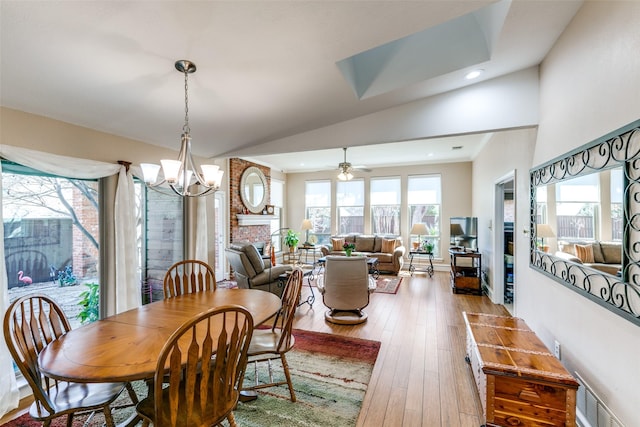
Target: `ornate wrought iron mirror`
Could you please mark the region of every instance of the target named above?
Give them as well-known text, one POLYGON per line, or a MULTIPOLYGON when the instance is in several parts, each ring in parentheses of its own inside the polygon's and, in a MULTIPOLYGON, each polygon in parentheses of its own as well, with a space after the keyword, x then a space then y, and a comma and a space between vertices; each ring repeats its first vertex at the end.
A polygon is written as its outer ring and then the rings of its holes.
POLYGON ((240 187, 240 193, 242 201, 249 211, 253 213, 262 213, 263 209, 265 208, 267 195, 267 180, 263 172, 258 167, 251 166, 244 171, 241 178, 240 187))
MULTIPOLYGON (((575 150, 532 169, 530 173, 531 194, 530 213, 530 266, 562 284, 632 322, 640 325, 640 119, 575 150), (554 209, 558 206, 555 195, 555 186, 569 183, 573 180, 595 179, 591 174, 599 174, 609 177, 621 176, 621 182, 616 184, 622 189, 621 228, 619 239, 620 265, 604 272, 600 266, 589 266, 580 259, 564 256, 563 252, 547 252, 540 249, 538 232, 544 228, 537 225, 548 222, 556 232, 562 225, 555 213, 548 215, 539 207, 545 204, 540 202, 539 193, 549 195, 547 202, 555 204, 554 209)), ((597 231, 587 237, 587 242, 577 242, 579 235, 570 243, 594 243, 580 246, 580 250, 592 250, 600 236, 597 231)), ((594 214, 595 219, 615 217, 609 205, 594 214)), ((611 222, 598 221, 601 229, 607 229, 607 237, 613 237, 611 222)), ((562 238, 561 232, 558 241, 562 238)))

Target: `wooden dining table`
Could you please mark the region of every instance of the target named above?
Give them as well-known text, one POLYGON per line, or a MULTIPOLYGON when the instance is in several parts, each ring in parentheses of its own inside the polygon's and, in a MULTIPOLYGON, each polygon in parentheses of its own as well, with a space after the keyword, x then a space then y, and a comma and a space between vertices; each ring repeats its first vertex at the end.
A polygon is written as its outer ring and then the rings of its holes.
POLYGON ((249 289, 216 289, 218 290, 187 294, 155 302, 105 318, 73 330, 46 346, 39 355, 40 370, 47 376, 61 380, 77 382, 124 382, 152 378, 154 374, 159 354, 166 341, 176 329, 192 317, 211 308, 232 304, 244 306, 252 315, 256 326, 264 322, 277 313, 281 306, 281 300, 275 295, 265 291, 249 289))

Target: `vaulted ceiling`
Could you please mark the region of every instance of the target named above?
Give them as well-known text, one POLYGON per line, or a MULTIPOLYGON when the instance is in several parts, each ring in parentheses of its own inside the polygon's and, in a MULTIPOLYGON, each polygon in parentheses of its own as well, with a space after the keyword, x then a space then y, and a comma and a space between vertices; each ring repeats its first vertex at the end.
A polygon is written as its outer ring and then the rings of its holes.
POLYGON ((407 164, 416 162, 470 160, 492 131, 537 124, 537 67, 583 1, 500 0, 346 1, 0 1, 0 104, 4 106, 177 150, 184 117, 184 76, 174 69, 175 60, 190 59, 199 69, 189 77, 189 114, 195 154, 207 157, 247 157, 286 171, 314 170, 332 168, 342 159, 342 147, 349 147, 353 165, 407 164), (477 68, 485 70, 476 80, 465 80, 466 73, 477 68))

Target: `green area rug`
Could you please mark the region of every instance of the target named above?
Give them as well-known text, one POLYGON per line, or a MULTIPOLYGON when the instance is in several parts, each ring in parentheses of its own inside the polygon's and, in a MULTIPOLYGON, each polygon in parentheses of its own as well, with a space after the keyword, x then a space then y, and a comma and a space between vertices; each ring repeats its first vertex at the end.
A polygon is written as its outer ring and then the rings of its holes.
MULTIPOLYGON (((259 391, 259 398, 252 402, 240 403, 234 413, 238 425, 249 427, 293 426, 300 427, 308 426, 339 427, 355 426, 363 399, 380 346, 380 342, 306 331, 294 330, 296 340, 295 347, 287 355, 297 400, 295 403, 290 401, 288 388, 284 386, 263 389, 259 391)), ((3 425, 7 427, 32 427, 41 426, 26 414, 11 422, 3 425)), ((112 411, 117 422, 126 419, 134 408, 128 407, 112 411)), ((103 414, 98 414, 85 425, 92 426, 100 426, 103 422, 103 414)), ((284 376, 279 362, 272 363, 275 379, 284 376)), ((253 365, 248 365, 246 381, 249 385, 254 377, 253 365)), ((53 421, 52 426, 65 426, 67 417, 61 417, 53 421)), ((266 363, 258 369, 259 378, 267 378, 266 363)), ((79 416, 74 422, 74 426, 81 426, 87 420, 87 416, 79 416)), ((130 402, 125 392, 116 403, 125 404, 130 402)), ((144 385, 138 382, 135 388, 144 390, 144 385)))

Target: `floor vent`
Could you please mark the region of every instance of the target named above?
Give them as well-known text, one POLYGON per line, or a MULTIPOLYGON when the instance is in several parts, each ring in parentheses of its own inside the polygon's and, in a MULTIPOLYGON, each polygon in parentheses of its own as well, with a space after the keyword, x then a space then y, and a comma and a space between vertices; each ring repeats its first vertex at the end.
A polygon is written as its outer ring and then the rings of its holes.
POLYGON ((577 410, 576 419, 578 427, 625 427, 604 403, 589 384, 587 384, 577 371, 575 374, 580 385, 577 394, 577 410))

